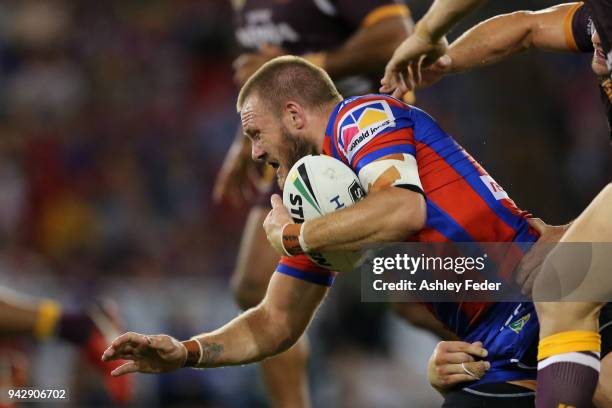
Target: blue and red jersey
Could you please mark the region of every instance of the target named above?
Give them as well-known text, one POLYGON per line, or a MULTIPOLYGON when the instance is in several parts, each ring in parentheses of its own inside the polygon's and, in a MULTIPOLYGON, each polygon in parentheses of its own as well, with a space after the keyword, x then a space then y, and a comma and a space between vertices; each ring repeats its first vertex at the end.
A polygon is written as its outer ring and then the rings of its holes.
MULTIPOLYGON (((506 193, 470 155, 425 112, 389 96, 376 94, 345 99, 336 106, 329 120, 324 141, 323 153, 341 160, 358 174, 369 164, 384 157, 401 154, 410 155, 416 159, 418 175, 426 201, 426 227, 408 240, 423 242, 535 242, 538 237, 537 233, 530 229, 526 219, 530 215, 519 209, 506 193)), ((453 331, 461 336, 467 334, 485 313, 490 303, 474 303, 436 304, 430 306, 434 314, 453 331)), ((282 258, 276 271, 317 284, 331 285, 335 276, 333 272, 317 266, 305 256, 282 258)))

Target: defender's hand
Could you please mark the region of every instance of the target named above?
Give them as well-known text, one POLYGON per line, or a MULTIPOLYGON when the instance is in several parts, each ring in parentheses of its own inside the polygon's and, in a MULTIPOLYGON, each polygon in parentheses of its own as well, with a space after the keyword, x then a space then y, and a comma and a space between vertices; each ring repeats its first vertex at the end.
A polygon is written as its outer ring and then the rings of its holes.
POLYGON ((172 337, 165 335, 155 335, 147 336, 132 332, 128 332, 116 338, 108 349, 103 353, 102 360, 107 361, 122 359, 129 361, 111 372, 111 376, 120 376, 125 374, 137 372, 146 373, 161 373, 174 371, 184 366, 187 356, 187 348, 177 340, 172 337))
POLYGON ((235 72, 234 77, 234 81, 238 86, 242 86, 250 77, 253 74, 264 64, 273 58, 287 54, 287 52, 281 48, 268 45, 263 45, 257 53, 245 53, 241 55, 234 61, 233 66, 235 72))
POLYGON ((490 363, 486 361, 476 361, 476 359, 484 358, 488 355, 481 342, 468 343, 461 341, 441 341, 436 347, 430 358, 428 365, 428 379, 431 385, 436 389, 441 392, 448 389, 457 384, 462 382, 479 380, 486 372, 490 367, 490 363))
POLYGON ((424 30, 419 31, 417 26, 417 30, 400 45, 395 51, 392 57, 385 68, 385 74, 381 81, 380 91, 384 93, 391 93, 394 97, 399 98, 407 92, 412 90, 421 80, 423 69, 433 63, 440 57, 446 53, 448 43, 445 37, 434 43, 424 30))
POLYGON ((534 282, 539 272, 546 257, 555 247, 554 243, 558 242, 569 227, 569 225, 556 226, 548 225, 539 218, 529 218, 528 222, 531 228, 535 229, 540 235, 539 239, 525 255, 521 260, 515 272, 515 281, 521 288, 522 293, 531 297, 534 282))
POLYGON ((277 194, 273 194, 271 198, 272 209, 264 221, 263 226, 265 230, 268 240, 273 248, 281 255, 286 255, 283 245, 283 227, 290 223, 294 223, 287 209, 283 204, 281 197, 277 194))
POLYGON ((409 75, 409 82, 414 83, 416 88, 423 88, 428 87, 434 84, 444 77, 451 69, 452 62, 451 57, 447 55, 444 55, 441 57, 432 64, 422 69, 420 80, 419 80, 413 75, 409 75))

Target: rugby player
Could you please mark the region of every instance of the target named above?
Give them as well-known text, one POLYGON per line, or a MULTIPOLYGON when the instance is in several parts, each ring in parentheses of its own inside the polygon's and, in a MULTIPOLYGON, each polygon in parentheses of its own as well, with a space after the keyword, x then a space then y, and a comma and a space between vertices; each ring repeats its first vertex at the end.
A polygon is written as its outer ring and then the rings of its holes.
MULTIPOLYGON (((424 68, 418 86, 426 86, 435 82, 445 75, 470 69, 497 62, 511 55, 528 48, 540 48, 549 50, 573 52, 592 52, 593 56, 591 65, 594 72, 600 79, 600 87, 603 99, 607 107, 608 121, 612 126, 612 89, 607 67, 599 36, 592 23, 588 9, 581 3, 566 3, 535 12, 521 11, 494 17, 479 24, 466 32, 449 47, 446 54, 428 67, 424 68)), ((602 360, 601 375, 598 386, 603 389, 596 394, 597 406, 612 406, 612 356, 602 360)), ((609 304, 603 309, 602 314, 609 314, 611 308, 609 304)), ((600 324, 600 334, 611 327, 600 324)), ((609 350, 603 349, 601 355, 606 356, 609 350)), ((559 396, 560 390, 553 390, 559 396)), ((600 321, 606 317, 601 315, 600 321)), ((454 385, 451 381, 448 386, 454 385)))
MULTIPOLYGON (((257 69, 271 58, 286 54, 301 55, 313 63, 324 68, 331 76, 344 94, 355 95, 376 91, 377 78, 395 49, 411 32, 413 24, 408 9, 402 0, 364 0, 357 2, 342 0, 337 1, 291 0, 283 2, 271 0, 233 0, 235 35, 242 52, 234 63, 234 80, 240 87, 257 69)), ((255 201, 248 215, 231 283, 232 291, 239 307, 243 310, 256 306, 262 299, 279 258, 268 244, 261 226, 270 208, 270 195, 276 191, 273 169, 266 168, 261 178, 255 164, 250 157, 250 144, 240 128, 218 176, 213 195, 216 202, 224 202, 239 206, 255 201)), ((305 336, 292 348, 278 357, 264 361, 261 365, 263 378, 273 407, 308 407, 306 368, 308 349, 305 336)), ((448 338, 447 332, 415 305, 397 303, 395 310, 414 325, 434 331, 439 337, 448 338)))
MULTIPOLYGON (((340 159, 354 170, 369 194, 353 206, 300 224, 294 224, 279 195, 272 196, 273 209, 263 224, 274 249, 293 255, 282 257, 262 302, 218 330, 182 342, 165 335, 148 336, 128 332, 115 340, 102 357, 106 362, 119 358, 132 360, 114 371, 113 375, 141 372, 155 373, 171 371, 183 367, 214 367, 254 362, 286 350, 299 339, 335 278, 334 272, 315 266, 302 251, 357 250, 366 243, 411 240, 430 242, 535 242, 539 235, 527 222, 528 214, 518 209, 506 193, 492 190, 492 177, 424 112, 387 95, 372 95, 343 99, 325 72, 299 57, 280 57, 264 65, 242 88, 237 104, 245 133, 252 142, 252 158, 268 163, 277 169, 279 183, 283 183, 292 164, 307 153, 323 153, 340 159), (367 131, 370 138, 358 138, 367 131)), ((432 312, 462 340, 471 344, 488 371, 484 377, 467 386, 478 392, 480 387, 493 385, 505 397, 495 399, 495 406, 522 406, 525 395, 532 406, 536 373, 534 366, 539 327, 532 302, 518 303, 440 303, 431 305, 432 312), (518 334, 507 327, 516 318, 525 322, 518 334)))
MULTIPOLYGON (((545 407, 563 404, 574 406, 589 406, 598 381, 600 366, 601 337, 598 332, 598 317, 604 302, 537 302, 536 307, 541 324, 539 357, 538 406, 545 407)), ((471 52, 478 54, 493 61, 528 46, 539 46, 565 50, 578 48, 583 51, 590 51, 590 15, 595 20, 592 35, 594 54, 592 68, 600 78, 600 85, 608 115, 608 122, 612 125, 612 110, 610 101, 612 97, 610 40, 612 36, 612 3, 608 0, 592 0, 584 7, 577 4, 561 6, 535 13, 518 12, 505 17, 505 24, 499 24, 501 19, 493 19, 488 27, 495 27, 494 39, 488 43, 500 47, 497 52, 488 47, 480 48, 480 43, 471 52), (508 41, 508 48, 504 47, 503 41, 508 41), (518 39, 515 35, 525 35, 518 39)), ((443 36, 448 29, 483 1, 469 0, 450 1, 436 0, 428 12, 415 28, 415 34, 400 46, 387 66, 381 89, 398 93, 410 88, 420 80, 423 68, 435 61, 446 52, 446 41, 443 36)), ((612 242, 612 184, 608 184, 575 221, 561 238, 560 242, 612 242)), ((592 276, 591 281, 602 293, 592 293, 593 299, 611 298, 612 286, 608 282, 596 282, 592 276)), ((554 253, 547 260, 542 270, 552 270, 559 253, 554 253)), ((449 63, 448 57, 442 57, 442 65, 449 63)), ((483 32, 481 27, 472 36, 483 32)), ((577 271, 566 271, 569 276, 577 271)))
POLYGON ((54 337, 77 347, 81 350, 83 357, 104 376, 106 387, 110 397, 117 404, 129 403, 132 398, 132 390, 133 386, 131 381, 119 381, 109 376, 110 371, 120 365, 115 363, 111 366, 99 363, 99 354, 110 344, 110 340, 119 333, 119 326, 117 314, 112 303, 93 304, 88 310, 68 310, 59 302, 49 299, 41 299, 31 298, 17 293, 6 288, 0 287, 0 339, 28 336, 41 342, 54 337))

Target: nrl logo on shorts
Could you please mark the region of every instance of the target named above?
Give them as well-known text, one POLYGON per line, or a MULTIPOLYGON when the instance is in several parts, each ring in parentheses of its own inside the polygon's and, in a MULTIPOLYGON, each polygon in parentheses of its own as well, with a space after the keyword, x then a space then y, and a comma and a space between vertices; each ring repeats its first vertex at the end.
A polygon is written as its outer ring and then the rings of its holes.
POLYGON ((511 323, 510 323, 508 327, 513 331, 518 334, 524 327, 527 322, 529 321, 530 317, 530 313, 526 315, 515 321, 511 323))

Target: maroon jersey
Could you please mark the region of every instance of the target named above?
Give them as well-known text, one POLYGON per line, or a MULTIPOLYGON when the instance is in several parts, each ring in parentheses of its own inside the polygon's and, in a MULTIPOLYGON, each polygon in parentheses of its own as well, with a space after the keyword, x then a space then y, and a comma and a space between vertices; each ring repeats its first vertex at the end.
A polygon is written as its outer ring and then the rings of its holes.
POLYGON ((583 3, 576 3, 569 11, 565 19, 565 34, 569 47, 576 51, 587 52, 593 52, 594 48, 591 39, 594 28, 593 22, 590 11, 583 3))
MULTIPOLYGON (((279 47, 294 55, 300 55, 331 50, 339 47, 361 27, 372 25, 388 17, 395 16, 409 16, 409 10, 402 0, 233 0, 235 19, 235 30, 236 38, 243 52, 255 51, 265 44, 279 47)), ((376 78, 368 78, 361 76, 353 76, 337 83, 339 90, 348 94, 368 93, 378 88, 376 78)))

